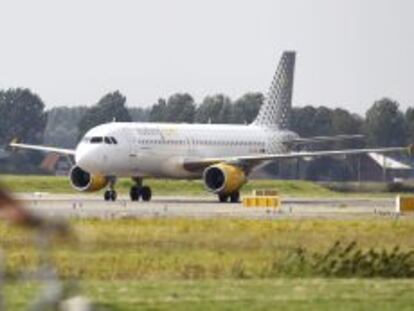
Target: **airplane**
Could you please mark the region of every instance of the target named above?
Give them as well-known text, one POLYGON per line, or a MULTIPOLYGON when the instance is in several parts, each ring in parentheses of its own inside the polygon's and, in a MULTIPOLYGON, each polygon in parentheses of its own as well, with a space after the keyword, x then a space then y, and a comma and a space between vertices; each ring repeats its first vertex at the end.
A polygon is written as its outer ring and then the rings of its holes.
POLYGON ((117 179, 121 177, 130 177, 134 182, 129 194, 132 201, 150 201, 152 197, 152 189, 143 183, 144 178, 202 179, 207 190, 217 195, 220 202, 238 202, 240 198, 240 189, 247 182, 252 171, 273 160, 329 156, 412 151, 413 147, 404 147, 357 149, 314 151, 291 151, 294 145, 361 138, 360 135, 344 135, 325 137, 302 138, 297 134, 289 130, 289 119, 291 108, 296 53, 292 51, 285 51, 282 56, 273 79, 268 93, 256 119, 249 125, 143 123, 131 122, 111 122, 94 127, 87 132, 74 150, 12 142, 10 147, 53 152, 74 157, 74 164, 69 173, 69 179, 75 190, 90 192, 106 189, 104 196, 105 201, 114 201, 118 198, 115 188, 117 179))

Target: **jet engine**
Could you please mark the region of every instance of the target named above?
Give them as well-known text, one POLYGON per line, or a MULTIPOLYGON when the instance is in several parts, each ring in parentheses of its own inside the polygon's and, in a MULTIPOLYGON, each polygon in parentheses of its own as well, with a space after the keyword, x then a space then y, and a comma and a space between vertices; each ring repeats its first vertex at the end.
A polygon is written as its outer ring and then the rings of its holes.
POLYGON ((229 194, 233 192, 238 190, 246 181, 246 176, 243 170, 239 167, 223 163, 220 163, 206 168, 203 174, 203 178, 206 188, 210 191, 217 194, 229 194))
POLYGON ((85 171, 78 166, 73 166, 70 172, 70 180, 71 184, 75 189, 79 191, 90 192, 98 191, 106 187, 109 181, 108 181, 107 177, 99 175, 93 175, 85 171))

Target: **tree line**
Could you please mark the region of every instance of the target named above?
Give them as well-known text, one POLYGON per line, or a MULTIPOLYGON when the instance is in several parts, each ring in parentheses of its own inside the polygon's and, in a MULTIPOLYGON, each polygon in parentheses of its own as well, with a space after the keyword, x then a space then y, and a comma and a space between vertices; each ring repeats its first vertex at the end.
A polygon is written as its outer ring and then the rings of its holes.
MULTIPOLYGON (((165 98, 160 98, 153 106, 143 107, 133 107, 121 92, 117 91, 106 94, 92 106, 55 107, 47 110, 44 103, 40 97, 28 89, 17 88, 17 89, 0 90, 0 145, 7 145, 14 137, 28 143, 44 144, 70 148, 74 148, 81 137, 91 128, 102 123, 114 121, 124 121, 198 123, 219 123, 248 124, 254 120, 264 100, 263 94, 250 92, 234 100, 224 94, 208 95, 198 104, 189 93, 177 93, 165 98)), ((323 106, 316 107, 312 106, 296 107, 292 109, 290 124, 290 129, 303 137, 336 135, 343 134, 363 134, 366 138, 364 142, 360 142, 358 146, 399 146, 414 142, 414 107, 410 107, 406 111, 402 111, 398 102, 389 98, 383 98, 374 102, 363 116, 351 112, 344 108, 330 108, 323 106)), ((346 147, 354 147, 356 142, 348 142, 346 147)), ((336 144, 323 147, 338 147, 336 144)))

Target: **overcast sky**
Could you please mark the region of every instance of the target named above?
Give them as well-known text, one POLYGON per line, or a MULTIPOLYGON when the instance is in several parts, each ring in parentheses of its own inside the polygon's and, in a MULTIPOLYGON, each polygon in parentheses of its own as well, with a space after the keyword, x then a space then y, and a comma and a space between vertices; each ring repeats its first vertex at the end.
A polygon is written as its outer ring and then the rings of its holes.
POLYGON ((28 87, 40 95, 48 107, 64 105, 92 105, 107 92, 118 89, 127 96, 129 106, 147 106, 175 92, 190 92, 198 102, 207 94, 224 93, 236 98, 249 91, 266 92, 281 54, 285 49, 298 51, 294 96, 294 105, 323 105, 346 108, 352 111, 362 113, 377 99, 386 96, 396 99, 404 109, 414 103, 414 0, 162 0, 72 0, 68 1, 50 0, 5 1, 1 0, 0 37, 2 41, 0 52, 0 88, 28 87))

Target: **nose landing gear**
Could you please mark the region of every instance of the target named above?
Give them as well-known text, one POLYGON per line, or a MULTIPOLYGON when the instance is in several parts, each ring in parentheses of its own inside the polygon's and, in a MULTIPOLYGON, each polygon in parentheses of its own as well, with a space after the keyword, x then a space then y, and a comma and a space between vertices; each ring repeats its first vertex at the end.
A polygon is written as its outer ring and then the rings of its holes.
POLYGON ((117 199, 117 193, 114 189, 115 184, 116 182, 116 178, 109 178, 109 189, 105 191, 104 196, 104 200, 107 201, 116 201, 117 199))

